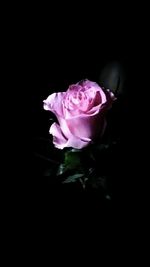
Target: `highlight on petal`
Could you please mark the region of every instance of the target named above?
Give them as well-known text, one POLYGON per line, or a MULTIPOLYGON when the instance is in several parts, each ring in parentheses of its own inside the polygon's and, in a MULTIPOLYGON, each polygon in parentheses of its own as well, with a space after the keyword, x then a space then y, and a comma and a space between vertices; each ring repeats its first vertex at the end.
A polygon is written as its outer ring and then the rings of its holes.
POLYGON ((50 128, 50 129, 49 133, 53 135, 53 144, 58 148, 62 149, 64 148, 66 143, 67 143, 67 140, 63 134, 60 127, 57 123, 53 123, 50 128))
POLYGON ((52 111, 53 109, 53 103, 56 97, 56 93, 52 93, 54 94, 49 95, 47 99, 43 101, 44 105, 43 106, 45 110, 49 110, 52 111))
POLYGON ((72 147, 78 149, 80 149, 87 146, 91 140, 92 139, 86 138, 82 138, 82 140, 79 138, 75 136, 70 133, 70 137, 67 139, 64 135, 60 127, 57 123, 53 123, 51 127, 49 132, 53 135, 53 143, 58 149, 62 149, 66 147, 72 147))
POLYGON ((96 82, 90 81, 87 79, 83 80, 78 83, 80 85, 86 90, 93 88, 96 90, 99 90, 100 87, 96 82))
POLYGON ((55 115, 62 116, 64 115, 62 101, 63 103, 63 99, 66 93, 65 92, 62 92, 58 93, 54 93, 50 95, 49 95, 47 99, 43 101, 44 105, 45 106, 43 106, 45 110, 48 110, 54 113, 55 115))
POLYGON ((82 140, 86 141, 93 140, 94 137, 99 133, 103 132, 103 128, 104 122, 103 124, 104 118, 105 117, 98 113, 97 113, 93 116, 94 115, 88 116, 82 116, 70 119, 67 120, 67 124, 71 134, 82 140))
POLYGON ((77 137, 72 135, 69 139, 66 145, 66 147, 72 147, 77 149, 81 149, 89 145, 89 144, 92 140, 88 138, 83 138, 81 139, 77 137))

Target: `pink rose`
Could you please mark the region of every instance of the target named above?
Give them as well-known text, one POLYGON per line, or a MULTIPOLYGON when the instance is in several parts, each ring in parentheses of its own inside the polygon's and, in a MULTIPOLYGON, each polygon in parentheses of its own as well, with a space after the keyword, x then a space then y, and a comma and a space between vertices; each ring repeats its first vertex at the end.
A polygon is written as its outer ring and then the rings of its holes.
POLYGON ((70 85, 66 92, 52 93, 44 102, 44 109, 52 112, 57 116, 58 123, 53 123, 50 128, 50 132, 53 136, 53 142, 56 148, 62 149, 66 147, 70 147, 80 149, 87 146, 94 138, 103 134, 106 126, 105 116, 106 112, 111 106, 115 98, 113 93, 108 90, 104 90, 96 83, 88 80, 84 80, 76 84, 70 85))

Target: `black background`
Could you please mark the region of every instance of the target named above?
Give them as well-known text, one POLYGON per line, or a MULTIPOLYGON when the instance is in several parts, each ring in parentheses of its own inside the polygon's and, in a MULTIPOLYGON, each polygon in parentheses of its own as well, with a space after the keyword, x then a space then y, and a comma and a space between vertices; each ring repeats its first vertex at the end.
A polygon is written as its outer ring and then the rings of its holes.
MULTIPOLYGON (((143 79, 141 59, 141 48, 137 49, 136 31, 140 29, 132 24, 127 25, 127 21, 121 16, 114 14, 111 18, 106 11, 102 12, 93 10, 79 9, 71 8, 72 11, 60 12, 60 8, 55 8, 55 12, 51 9, 46 13, 31 11, 30 18, 25 17, 24 23, 18 32, 19 40, 17 44, 17 52, 19 52, 18 70, 15 77, 17 86, 19 84, 19 91, 17 91, 17 133, 13 142, 14 148, 11 153, 14 161, 15 175, 19 176, 19 182, 17 182, 17 192, 23 193, 25 201, 34 206, 32 210, 42 210, 46 211, 50 209, 55 210, 56 201, 59 212, 62 207, 68 210, 71 202, 74 206, 73 211, 90 209, 91 214, 95 210, 95 215, 98 216, 100 208, 103 204, 98 193, 92 192, 85 192, 73 185, 65 187, 60 185, 46 177, 42 176, 43 170, 46 166, 43 160, 34 155, 41 152, 41 143, 36 141, 39 137, 46 138, 50 138, 49 134, 50 120, 50 113, 43 110, 43 101, 47 96, 53 92, 62 91, 66 90, 71 83, 75 83, 82 79, 86 78, 98 82, 100 72, 105 65, 113 61, 119 62, 124 69, 127 78, 126 82, 127 94, 120 109, 123 110, 123 120, 121 111, 116 111, 116 116, 123 125, 121 133, 121 146, 114 157, 111 165, 112 169, 117 170, 117 175, 114 179, 113 186, 113 199, 120 203, 127 203, 129 199, 136 199, 129 194, 135 192, 134 188, 136 185, 135 171, 137 163, 139 143, 140 130, 138 123, 139 119, 138 100, 140 97, 139 93, 143 79), (16 143, 19 143, 19 151, 16 147, 16 143)), ((43 148, 41 153, 45 154, 46 148, 43 148)), ((113 201, 108 205, 110 210, 113 201)))
MULTIPOLYGON (((143 195, 142 190, 146 188, 142 178, 146 177, 140 158, 143 157, 142 146, 145 141, 143 107, 146 101, 141 101, 141 91, 145 93, 143 84, 146 76, 144 60, 147 55, 144 48, 140 44, 140 39, 145 44, 141 33, 139 24, 133 18, 133 13, 130 7, 123 17, 123 5, 120 10, 111 9, 110 5, 104 8, 100 4, 100 8, 90 6, 87 10, 87 4, 82 8, 77 3, 62 10, 59 3, 57 7, 43 10, 30 7, 23 17, 23 10, 19 12, 19 18, 13 28, 12 34, 8 43, 13 59, 9 58, 11 72, 13 72, 14 84, 10 77, 11 85, 5 99, 9 98, 12 105, 11 110, 7 102, 8 116, 8 139, 11 143, 7 149, 5 173, 10 175, 6 182, 6 193, 3 200, 4 204, 8 201, 7 215, 11 207, 9 222, 14 222, 18 229, 21 224, 21 230, 27 237, 28 247, 31 239, 38 242, 40 237, 49 237, 56 242, 52 244, 56 252, 60 241, 59 249, 68 248, 72 240, 76 240, 76 228, 78 241, 83 239, 83 243, 89 238, 97 238, 99 244, 103 244, 102 235, 106 241, 106 250, 114 245, 107 242, 116 230, 123 224, 125 228, 121 229, 121 235, 128 228, 134 229, 136 217, 143 208, 143 195), (106 166, 112 173, 112 200, 109 202, 102 199, 98 191, 84 191, 76 185, 62 186, 55 181, 41 175, 48 164, 34 154, 41 153, 46 154, 46 147, 41 145, 37 138, 50 138, 48 131, 50 126, 50 113, 43 110, 43 100, 53 92, 66 90, 70 84, 85 78, 98 82, 100 71, 108 63, 113 61, 119 62, 124 69, 126 76, 126 86, 127 94, 114 113, 119 122, 117 128, 121 139, 121 143, 114 155, 109 155, 109 162, 106 166), (67 248, 64 245, 67 235, 69 236, 67 248), (17 37, 13 34, 17 26, 17 37), (130 14, 133 24, 129 21, 130 14), (20 25, 21 17, 24 23, 20 25)), ((12 232, 14 232, 13 223, 11 223, 12 232)), ((81 250, 85 247, 81 245, 81 250)), ((52 156, 56 157, 55 152, 52 156)))
MULTIPOLYGON (((49 192, 54 190, 60 194, 68 194, 71 196, 74 192, 74 198, 85 193, 79 191, 82 189, 75 186, 77 185, 66 186, 66 187, 59 185, 53 180, 46 177, 39 177, 43 175, 44 169, 48 167, 48 163, 35 155, 35 153, 45 155, 47 155, 46 149, 44 141, 37 141, 38 137, 50 138, 49 134, 50 120, 51 114, 43 110, 43 100, 47 98, 47 96, 53 92, 61 91, 65 91, 71 83, 75 83, 85 78, 98 82, 101 69, 107 64, 114 61, 119 62, 128 76, 126 85, 131 87, 129 80, 133 63, 131 58, 125 54, 125 51, 119 51, 123 49, 121 45, 114 47, 114 43, 107 46, 107 42, 99 40, 95 32, 88 32, 88 28, 87 32, 83 30, 79 35, 75 34, 73 30, 70 35, 68 32, 56 39, 54 36, 50 39, 47 45, 47 40, 43 39, 44 45, 32 47, 30 53, 31 57, 29 65, 31 64, 30 69, 31 80, 28 87, 31 104, 30 129, 29 134, 30 144, 29 153, 31 157, 29 173, 32 173, 32 175, 37 181, 33 183, 41 189, 43 186, 43 195, 46 189, 46 195, 49 196, 49 192)), ((119 176, 122 176, 122 183, 119 185, 123 188, 125 178, 125 174, 120 171, 125 162, 126 175, 129 175, 127 169, 131 167, 130 159, 126 160, 126 153, 130 145, 131 139, 130 141, 129 133, 131 130, 131 100, 127 95, 126 98, 123 102, 123 115, 119 109, 116 113, 119 122, 118 129, 123 127, 122 146, 119 151, 118 155, 111 156, 117 158, 112 162, 118 170, 119 176)), ((114 179, 114 186, 117 188, 119 181, 114 179)), ((52 158, 56 158, 55 152, 52 148, 52 158)), ((94 191, 93 195, 95 200, 95 192, 94 191)), ((99 200, 100 196, 96 196, 99 200)))

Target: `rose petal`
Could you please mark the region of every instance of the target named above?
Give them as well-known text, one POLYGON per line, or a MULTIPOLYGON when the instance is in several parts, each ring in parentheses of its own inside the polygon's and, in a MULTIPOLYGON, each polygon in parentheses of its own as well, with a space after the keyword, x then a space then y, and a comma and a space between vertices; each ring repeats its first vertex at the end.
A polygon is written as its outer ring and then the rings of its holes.
POLYGON ((91 140, 89 139, 83 138, 82 140, 79 138, 75 136, 74 136, 70 133, 69 139, 65 138, 62 131, 60 127, 57 123, 53 123, 51 127, 49 132, 53 135, 53 143, 57 148, 62 149, 66 147, 72 147, 78 149, 80 149, 87 146, 91 140))
POLYGON ((87 146, 91 141, 92 140, 88 138, 86 139, 82 138, 82 141, 81 139, 77 137, 72 135, 68 141, 66 145, 66 147, 72 147, 77 149, 81 149, 87 146))
POLYGON ((78 84, 82 86, 84 89, 84 91, 93 87, 94 88, 96 89, 94 90, 99 90, 100 87, 99 86, 96 82, 90 81, 87 79, 80 81, 78 84))
POLYGON ((51 111, 52 112, 57 116, 58 114, 58 116, 62 116, 63 118, 63 114, 64 115, 62 102, 64 97, 66 94, 65 92, 61 92, 59 93, 54 93, 50 95, 47 99, 43 101, 44 105, 44 109, 47 110, 51 111))
POLYGON ((59 125, 57 123, 53 123, 50 128, 50 129, 49 133, 53 135, 53 142, 56 147, 62 149, 66 143, 67 141, 67 140, 64 136, 59 125))
POLYGON ((81 116, 74 118, 68 119, 67 122, 68 127, 71 133, 77 137, 80 138, 82 137, 82 139, 85 138, 93 139, 97 134, 97 133, 101 131, 103 127, 103 124, 104 116, 100 114, 96 114, 95 116, 81 116))

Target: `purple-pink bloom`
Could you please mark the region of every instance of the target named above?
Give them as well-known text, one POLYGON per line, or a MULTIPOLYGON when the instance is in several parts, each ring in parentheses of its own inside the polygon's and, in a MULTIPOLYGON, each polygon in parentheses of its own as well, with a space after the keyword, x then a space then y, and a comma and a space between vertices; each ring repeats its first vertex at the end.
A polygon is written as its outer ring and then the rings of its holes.
POLYGON ((66 92, 52 93, 44 102, 44 109, 52 112, 57 116, 58 123, 53 123, 50 128, 50 132, 53 136, 53 142, 56 148, 62 149, 66 147, 70 147, 78 149, 85 147, 91 143, 98 135, 101 136, 103 135, 106 125, 105 115, 107 110, 111 107, 113 102, 115 99, 114 94, 109 90, 102 89, 97 83, 88 80, 84 80, 70 86, 66 92))

